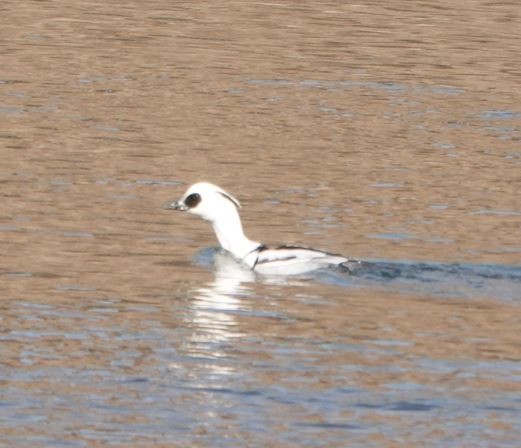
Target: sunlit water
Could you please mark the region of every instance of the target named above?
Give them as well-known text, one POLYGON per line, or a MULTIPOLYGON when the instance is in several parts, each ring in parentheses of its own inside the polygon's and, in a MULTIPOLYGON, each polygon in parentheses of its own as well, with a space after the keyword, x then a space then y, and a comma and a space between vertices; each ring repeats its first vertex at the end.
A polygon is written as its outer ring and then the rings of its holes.
POLYGON ((476 1, 464 3, 372 2, 182 3, 160 0, 149 2, 4 2, 0 46, 0 447, 178 446, 381 446, 514 447, 521 441, 521 202, 521 119, 519 7, 514 3, 476 1), (162 210, 161 205, 180 196, 189 183, 204 179, 221 185, 239 198, 246 234, 261 241, 317 247, 363 261, 350 269, 331 269, 296 278, 258 277, 218 250, 209 225, 192 217, 162 210))
POLYGON ((58 287, 52 301, 4 300, 2 308, 2 380, 1 424, 4 446, 83 446, 93 443, 124 445, 158 444, 227 446, 246 443, 342 446, 347 437, 353 445, 405 440, 413 444, 437 446, 439 438, 431 435, 433 427, 443 428, 443 443, 490 446, 490 441, 514 445, 520 428, 519 366, 517 332, 500 327, 519 323, 510 306, 495 306, 471 299, 490 283, 501 279, 513 288, 520 285, 520 269, 378 262, 363 267, 364 272, 324 271, 305 278, 257 278, 227 255, 207 249, 196 257, 200 278, 207 279, 204 269, 212 271, 209 280, 176 283, 172 291, 129 298, 113 297, 91 287, 58 287), (384 292, 388 288, 403 295, 430 294, 434 299, 406 299, 384 292), (454 298, 453 284, 459 284, 463 301, 454 298), (500 346, 494 340, 496 331, 505 331, 500 346))

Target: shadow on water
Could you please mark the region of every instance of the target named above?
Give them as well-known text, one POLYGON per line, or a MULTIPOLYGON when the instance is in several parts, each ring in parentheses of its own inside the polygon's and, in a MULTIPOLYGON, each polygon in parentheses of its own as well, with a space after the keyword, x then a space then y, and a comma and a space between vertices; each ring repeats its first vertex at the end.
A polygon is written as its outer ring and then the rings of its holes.
MULTIPOLYGON (((454 298, 462 298, 485 297, 510 301, 521 300, 521 266, 493 264, 450 263, 377 260, 350 263, 346 266, 341 266, 331 269, 324 269, 310 275, 294 277, 295 279, 312 280, 349 288, 393 289, 397 292, 403 294, 421 294, 439 297, 454 298)), ((221 264, 226 263, 227 272, 230 273, 230 262, 236 265, 237 273, 245 269, 226 257, 216 255, 222 255, 221 250, 214 248, 208 248, 200 251, 196 256, 196 263, 205 267, 215 266, 217 270, 221 270, 221 264)), ((284 277, 277 280, 284 282, 284 277)), ((273 281, 273 277, 267 279, 273 281)))

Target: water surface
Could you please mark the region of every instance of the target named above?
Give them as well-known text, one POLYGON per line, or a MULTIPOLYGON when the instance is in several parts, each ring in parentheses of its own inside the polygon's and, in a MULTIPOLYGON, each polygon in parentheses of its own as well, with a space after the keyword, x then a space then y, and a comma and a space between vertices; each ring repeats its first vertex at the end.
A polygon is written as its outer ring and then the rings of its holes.
POLYGON ((510 2, 387 2, 229 2, 225 5, 204 2, 16 2, 4 1, 0 41, 0 445, 8 447, 173 446, 517 446, 521 437, 521 312, 521 204, 521 116, 519 7, 510 2), (267 243, 305 244, 365 261, 361 269, 351 274, 335 270, 295 279, 256 278, 214 251, 215 239, 207 224, 192 217, 162 210, 160 205, 181 195, 188 184, 202 179, 215 182, 239 197, 247 235, 267 243))

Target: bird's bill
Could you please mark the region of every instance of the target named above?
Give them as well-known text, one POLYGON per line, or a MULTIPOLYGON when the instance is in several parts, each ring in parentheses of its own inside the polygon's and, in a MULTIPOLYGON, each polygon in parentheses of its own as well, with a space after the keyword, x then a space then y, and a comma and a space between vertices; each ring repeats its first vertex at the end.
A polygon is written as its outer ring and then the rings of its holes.
POLYGON ((164 205, 164 209, 171 210, 183 211, 187 211, 189 209, 186 205, 182 200, 177 200, 179 201, 169 202, 164 205))

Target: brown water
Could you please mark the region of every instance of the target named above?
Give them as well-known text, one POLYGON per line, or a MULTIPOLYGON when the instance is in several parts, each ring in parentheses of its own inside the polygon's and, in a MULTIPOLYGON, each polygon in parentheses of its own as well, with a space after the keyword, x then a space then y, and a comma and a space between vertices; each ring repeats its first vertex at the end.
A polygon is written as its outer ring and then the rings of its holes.
POLYGON ((515 2, 364 2, 181 2, 159 1, 3 2, 0 8, 0 248, 0 447, 180 446, 518 446, 521 435, 521 47, 521 7, 515 2), (260 241, 304 244, 375 262, 372 269, 353 276, 333 270, 306 279, 258 280, 209 248, 217 244, 209 226, 196 218, 162 210, 162 203, 180 196, 188 184, 201 179, 213 181, 240 197, 246 233, 260 241))

